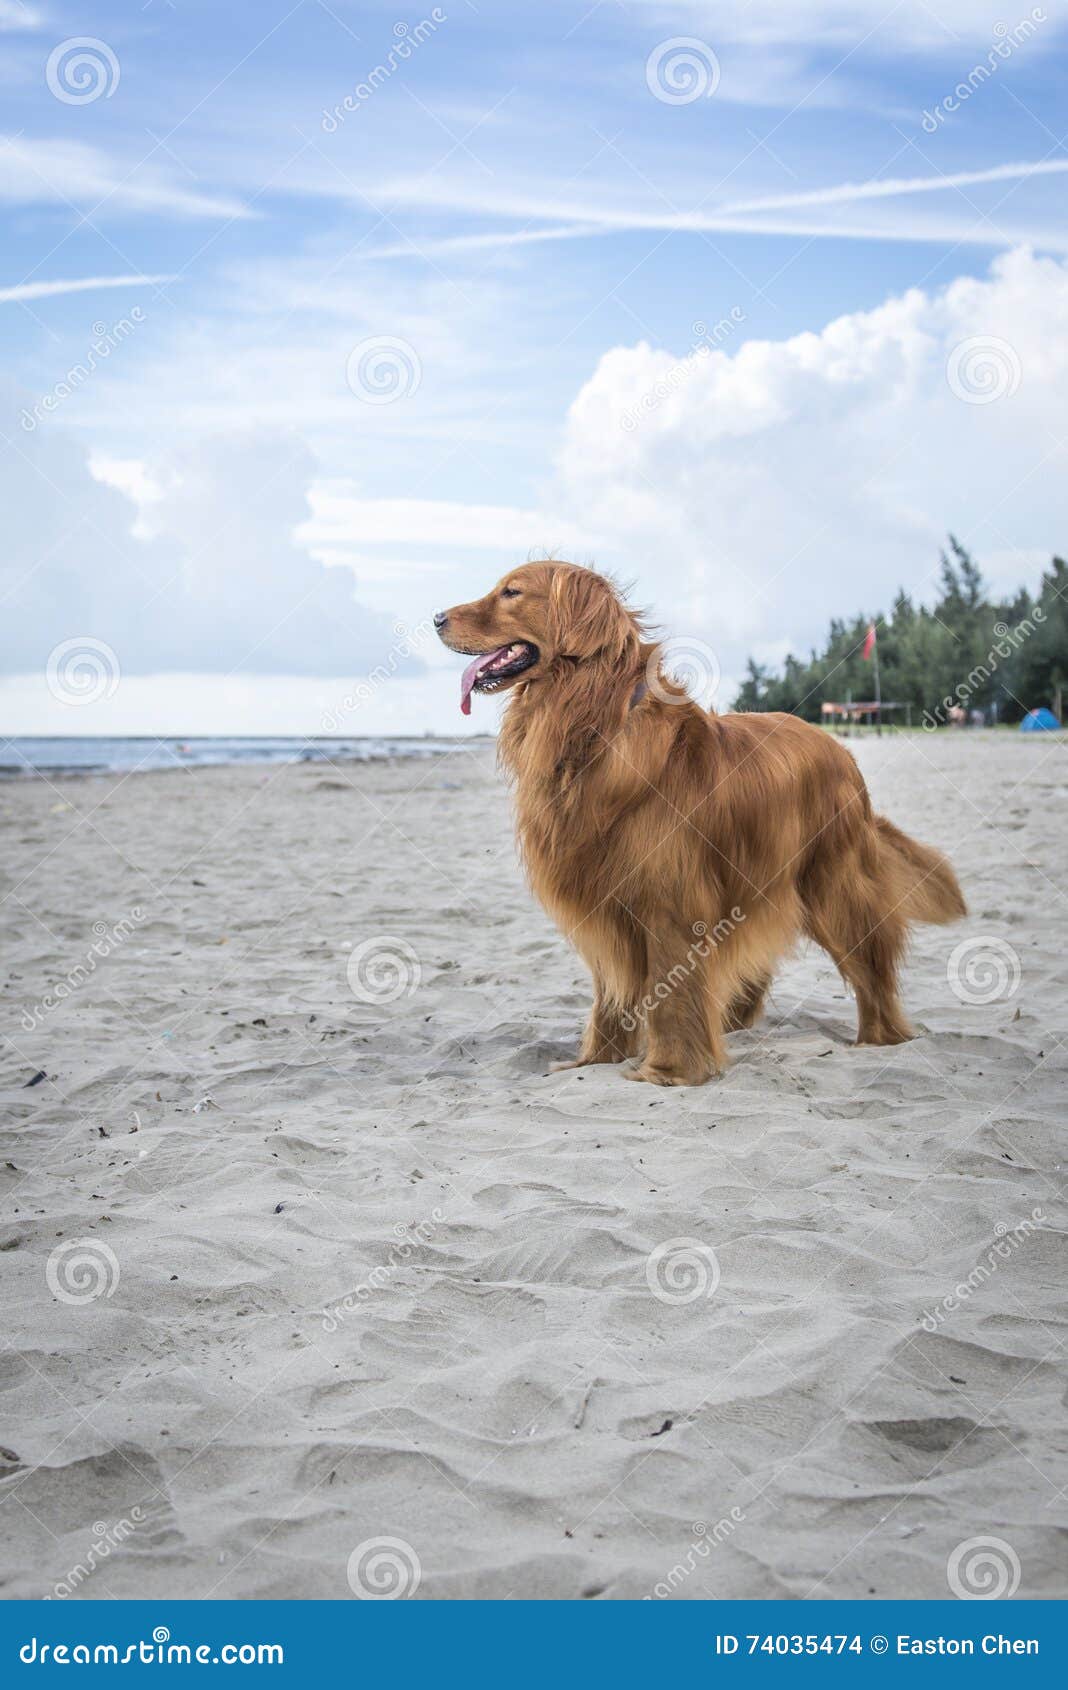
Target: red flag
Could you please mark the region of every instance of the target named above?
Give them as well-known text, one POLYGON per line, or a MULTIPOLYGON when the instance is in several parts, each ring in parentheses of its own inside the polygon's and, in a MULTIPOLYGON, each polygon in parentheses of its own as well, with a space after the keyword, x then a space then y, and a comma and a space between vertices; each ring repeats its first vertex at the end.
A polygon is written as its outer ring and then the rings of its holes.
POLYGON ((865 638, 861 655, 863 659, 867 660, 871 659, 876 642, 876 632, 875 623, 869 625, 865 638))

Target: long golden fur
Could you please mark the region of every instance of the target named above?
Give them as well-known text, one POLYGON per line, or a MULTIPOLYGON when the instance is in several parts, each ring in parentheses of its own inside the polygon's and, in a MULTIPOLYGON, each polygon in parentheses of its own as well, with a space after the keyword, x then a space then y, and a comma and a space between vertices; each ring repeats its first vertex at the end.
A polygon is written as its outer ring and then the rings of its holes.
POLYGON ((567 563, 545 562, 517 567, 483 598, 438 616, 439 633, 452 649, 478 655, 511 646, 522 672, 479 675, 474 690, 512 690, 499 742, 500 761, 515 783, 518 836, 533 891, 587 962, 593 977, 594 1004, 575 1065, 631 1060, 624 1077, 667 1085, 700 1084, 726 1065, 724 1033, 753 1024, 776 966, 801 934, 827 950, 857 997, 860 1043, 895 1044, 912 1036, 898 997, 897 975, 910 921, 948 922, 966 913, 961 891, 948 860, 874 813, 854 758, 836 739, 787 714, 710 714, 693 702, 660 669, 658 649, 607 577, 567 563))

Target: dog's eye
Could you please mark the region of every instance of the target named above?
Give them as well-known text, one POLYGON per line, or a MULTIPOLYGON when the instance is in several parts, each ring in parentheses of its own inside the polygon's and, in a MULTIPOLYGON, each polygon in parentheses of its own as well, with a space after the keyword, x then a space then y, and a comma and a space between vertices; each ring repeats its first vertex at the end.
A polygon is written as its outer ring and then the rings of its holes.
POLYGON ((514 587, 505 587, 501 592, 501 596, 505 598, 513 598, 521 595, 521 590, 514 587))

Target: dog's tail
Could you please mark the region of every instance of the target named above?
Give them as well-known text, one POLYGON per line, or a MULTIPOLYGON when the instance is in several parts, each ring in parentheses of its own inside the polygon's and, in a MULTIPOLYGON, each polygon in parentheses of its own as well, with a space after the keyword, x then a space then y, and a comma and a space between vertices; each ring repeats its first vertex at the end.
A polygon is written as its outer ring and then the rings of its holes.
POLYGON ((875 814, 873 818, 885 871, 889 879, 895 905, 908 920, 943 925, 967 914, 966 904, 954 871, 948 860, 942 853, 911 838, 884 817, 875 814))

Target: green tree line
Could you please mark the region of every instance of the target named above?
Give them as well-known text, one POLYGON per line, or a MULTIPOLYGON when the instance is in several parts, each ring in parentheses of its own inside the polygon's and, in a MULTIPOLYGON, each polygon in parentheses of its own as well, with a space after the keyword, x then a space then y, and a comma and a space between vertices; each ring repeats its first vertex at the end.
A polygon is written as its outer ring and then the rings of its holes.
MULTIPOLYGON (((875 623, 883 701, 910 706, 912 723, 947 723, 950 709, 981 710, 988 721, 1016 722, 1031 709, 1047 705, 1063 723, 1063 702, 1068 683, 1068 564, 1054 556, 1036 596, 1021 588, 1009 601, 989 598, 978 565, 952 535, 942 554, 939 598, 931 607, 917 606, 901 589, 888 615, 859 613, 849 620, 833 619, 822 652, 812 651, 807 662, 790 654, 777 674, 749 659, 746 677, 732 708, 745 711, 785 711, 819 722, 822 702, 870 701, 874 698, 872 662, 861 655, 868 627, 875 623)), ((896 710, 888 720, 904 721, 906 712, 896 710)))

